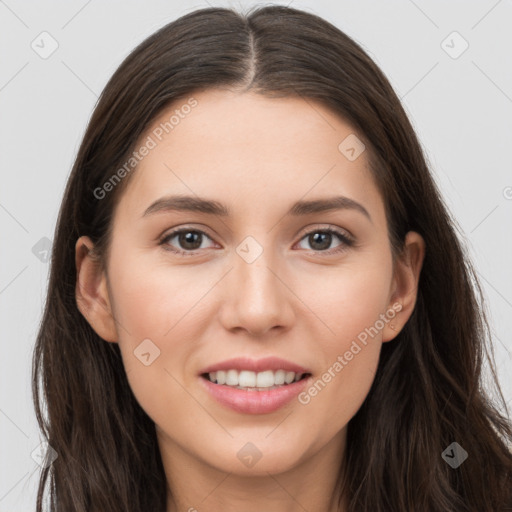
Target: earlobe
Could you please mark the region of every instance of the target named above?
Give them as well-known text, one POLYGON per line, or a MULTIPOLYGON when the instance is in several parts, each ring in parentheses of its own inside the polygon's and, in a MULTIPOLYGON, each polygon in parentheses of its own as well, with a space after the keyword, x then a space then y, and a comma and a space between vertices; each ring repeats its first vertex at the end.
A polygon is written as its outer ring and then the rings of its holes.
POLYGON ((100 337, 106 341, 111 342, 118 342, 117 332, 111 306, 105 273, 103 272, 99 263, 93 254, 94 245, 88 236, 82 236, 77 241, 75 248, 75 258, 77 273, 75 295, 78 308, 91 326, 100 337))
POLYGON ((404 326, 412 314, 416 303, 417 297, 419 279, 424 260, 426 247, 423 237, 417 232, 409 231, 406 236, 402 255, 397 259, 396 263, 394 279, 394 290, 391 295, 389 307, 388 311, 394 310, 396 314, 386 325, 383 331, 383 342, 393 340, 404 326))

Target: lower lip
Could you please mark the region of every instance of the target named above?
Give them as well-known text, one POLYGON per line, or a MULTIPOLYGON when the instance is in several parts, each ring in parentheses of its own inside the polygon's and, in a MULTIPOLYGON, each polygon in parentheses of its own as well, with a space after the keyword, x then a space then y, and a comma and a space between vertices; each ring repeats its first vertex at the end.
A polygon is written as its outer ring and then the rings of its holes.
POLYGON ((239 389, 224 385, 215 384, 203 377, 199 377, 210 394, 215 399, 221 404, 237 412, 247 414, 264 414, 274 412, 292 401, 306 386, 311 377, 309 376, 296 382, 266 391, 248 391, 239 389))

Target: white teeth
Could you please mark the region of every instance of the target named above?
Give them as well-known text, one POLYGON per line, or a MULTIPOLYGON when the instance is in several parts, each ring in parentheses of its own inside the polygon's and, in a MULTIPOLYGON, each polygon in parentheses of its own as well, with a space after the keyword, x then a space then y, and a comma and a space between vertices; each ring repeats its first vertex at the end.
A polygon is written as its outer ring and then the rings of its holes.
POLYGON ((244 387, 255 387, 256 383, 257 377, 255 373, 250 371, 241 371, 238 376, 238 385, 244 387))
POLYGON ((275 385, 274 372, 270 370, 262 372, 259 372, 256 376, 256 387, 260 387, 267 388, 272 386, 275 385))
POLYGON ((237 370, 228 370, 226 374, 226 380, 225 384, 228 385, 235 386, 239 385, 238 380, 238 374, 237 370))
POLYGON ((285 376, 285 382, 288 384, 292 383, 294 381, 295 377, 295 373, 293 372, 287 372, 285 376))
POLYGON ((274 376, 275 384, 278 385, 283 385, 285 381, 286 372, 283 370, 279 370, 275 372, 274 376))
POLYGON ((246 370, 239 371, 233 369, 226 371, 209 372, 208 376, 211 382, 236 387, 242 389, 251 388, 272 389, 275 387, 295 382, 301 379, 303 375, 302 373, 288 372, 282 369, 275 371, 269 370, 258 373, 246 370))

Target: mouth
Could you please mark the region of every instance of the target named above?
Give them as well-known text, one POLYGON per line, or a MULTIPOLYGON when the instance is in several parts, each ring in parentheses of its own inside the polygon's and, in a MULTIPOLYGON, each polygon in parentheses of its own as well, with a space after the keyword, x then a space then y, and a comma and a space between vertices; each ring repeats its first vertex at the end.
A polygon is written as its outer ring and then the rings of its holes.
POLYGON ((198 373, 199 380, 208 396, 224 407, 243 414, 265 414, 274 412, 288 404, 312 381, 312 374, 310 369, 288 360, 273 356, 269 356, 258 360, 247 357, 238 357, 216 363, 202 369, 198 373))
POLYGON ((312 374, 308 372, 298 373, 281 369, 256 372, 245 370, 228 369, 201 373, 199 379, 208 396, 222 406, 240 414, 270 414, 291 403, 312 381, 312 374))
POLYGON ((311 376, 311 372, 300 373, 281 369, 275 370, 267 370, 260 372, 245 370, 230 369, 226 371, 220 370, 201 374, 202 378, 214 384, 228 387, 234 389, 259 392, 268 391, 288 386, 292 384, 306 379, 311 376))

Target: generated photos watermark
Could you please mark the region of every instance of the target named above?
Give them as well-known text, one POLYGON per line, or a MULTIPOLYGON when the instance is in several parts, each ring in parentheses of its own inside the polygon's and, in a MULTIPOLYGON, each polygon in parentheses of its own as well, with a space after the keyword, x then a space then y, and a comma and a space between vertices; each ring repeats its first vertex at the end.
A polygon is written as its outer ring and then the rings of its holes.
POLYGON ((136 168, 137 164, 143 160, 163 139, 169 133, 187 116, 198 103, 195 98, 190 97, 185 104, 174 110, 167 121, 161 122, 157 127, 152 130, 151 134, 147 136, 144 142, 137 151, 133 151, 132 155, 124 163, 102 186, 94 189, 93 193, 96 199, 101 200, 119 184, 123 178, 136 168))
POLYGON ((402 303, 396 302, 385 313, 381 313, 378 320, 376 320, 372 326, 366 328, 358 334, 357 339, 353 340, 348 350, 342 355, 338 355, 335 362, 306 390, 302 392, 298 395, 298 400, 301 404, 306 405, 310 403, 311 399, 324 389, 328 383, 332 381, 355 356, 361 352, 362 348, 368 344, 368 337, 373 339, 385 326, 390 321, 402 310, 402 303))

